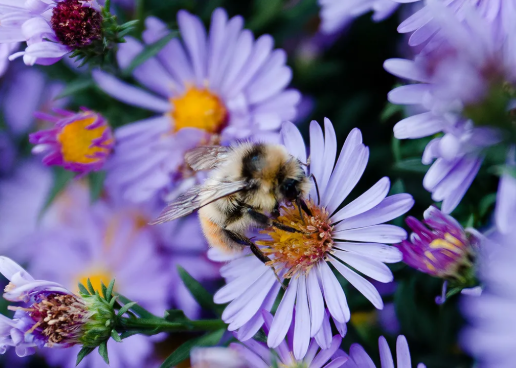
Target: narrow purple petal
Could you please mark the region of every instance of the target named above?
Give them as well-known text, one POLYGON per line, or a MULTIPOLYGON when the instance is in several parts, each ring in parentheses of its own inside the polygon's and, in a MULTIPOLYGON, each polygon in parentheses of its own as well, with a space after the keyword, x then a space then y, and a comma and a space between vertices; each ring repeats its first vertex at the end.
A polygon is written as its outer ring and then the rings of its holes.
POLYGON ((406 340, 405 336, 401 335, 397 338, 396 346, 397 366, 399 368, 411 368, 411 358, 407 340, 406 340))
POLYGON ((296 297, 298 286, 298 279, 292 278, 287 288, 287 290, 276 312, 268 337, 268 346, 272 348, 278 347, 284 339, 290 326, 292 320, 294 304, 296 297))
POLYGON ((379 336, 379 350, 381 363, 381 367, 384 368, 394 368, 394 363, 392 355, 390 349, 386 340, 383 336, 379 336))

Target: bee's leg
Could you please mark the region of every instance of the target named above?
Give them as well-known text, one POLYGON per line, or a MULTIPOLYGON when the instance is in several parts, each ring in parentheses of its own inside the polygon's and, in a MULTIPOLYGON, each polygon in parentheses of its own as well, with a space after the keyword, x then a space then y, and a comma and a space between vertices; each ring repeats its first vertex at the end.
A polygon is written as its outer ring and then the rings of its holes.
POLYGON ((247 208, 247 212, 252 219, 259 224, 264 228, 272 226, 284 231, 292 233, 301 233, 301 231, 289 226, 287 226, 274 220, 270 218, 266 215, 259 212, 251 208, 247 208))
MULTIPOLYGON (((224 233, 233 241, 241 245, 249 246, 254 255, 261 261, 265 264, 272 260, 264 254, 251 240, 244 236, 230 230, 224 229, 224 233)), ((271 265, 271 269, 272 269, 278 281, 283 288, 286 289, 286 286, 282 282, 277 274, 275 269, 271 265)))

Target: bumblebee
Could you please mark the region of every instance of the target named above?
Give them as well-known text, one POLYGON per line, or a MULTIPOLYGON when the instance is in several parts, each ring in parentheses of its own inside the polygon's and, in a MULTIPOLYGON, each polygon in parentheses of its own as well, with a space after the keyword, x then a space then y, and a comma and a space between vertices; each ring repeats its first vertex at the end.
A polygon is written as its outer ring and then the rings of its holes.
POLYGON ((300 209, 311 216, 310 212, 303 199, 309 194, 310 182, 300 161, 289 154, 284 146, 275 144, 244 142, 231 147, 219 146, 201 146, 186 153, 185 162, 195 171, 211 170, 210 175, 204 183, 193 187, 167 206, 153 224, 157 224, 180 218, 198 210, 201 225, 205 236, 210 246, 226 251, 240 250, 247 246, 264 263, 271 260, 246 236, 246 232, 253 228, 264 229, 272 226, 291 232, 299 232, 274 220, 279 214, 279 205, 284 202, 296 203, 300 209))

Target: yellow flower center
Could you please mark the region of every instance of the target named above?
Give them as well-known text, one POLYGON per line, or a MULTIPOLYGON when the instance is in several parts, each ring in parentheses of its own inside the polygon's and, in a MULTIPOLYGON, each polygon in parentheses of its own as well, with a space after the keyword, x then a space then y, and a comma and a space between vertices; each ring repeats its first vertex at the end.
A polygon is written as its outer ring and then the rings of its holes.
MULTIPOLYGON (((87 118, 76 120, 64 127, 63 128, 57 138, 61 146, 61 152, 65 161, 70 162, 84 164, 89 164, 100 160, 94 156, 100 153, 109 153, 110 149, 97 146, 92 142, 102 137, 105 131, 110 128, 106 125, 102 125, 96 128, 91 129, 87 128, 96 121, 97 117, 93 116, 87 118)), ((105 141, 105 145, 111 143, 112 139, 105 141)))
MULTIPOLYGON (((87 270, 79 275, 76 279, 76 287, 80 283, 84 285, 88 289, 88 279, 89 279, 95 291, 102 291, 101 287, 102 283, 107 287, 113 278, 110 272, 108 272, 107 268, 97 266, 87 270)), ((77 289, 78 292, 78 286, 77 289)))
POLYGON ((170 99, 174 109, 170 114, 174 122, 174 130, 177 131, 186 127, 201 129, 209 133, 219 133, 224 127, 227 122, 228 117, 226 108, 220 99, 206 88, 205 89, 191 88, 187 89, 186 93, 179 97, 170 99))
POLYGON ((325 257, 326 253, 332 249, 333 245, 332 232, 333 228, 329 219, 329 215, 325 208, 318 207, 311 201, 305 202, 313 215, 311 216, 299 211, 298 205, 282 206, 280 210, 280 217, 276 220, 283 224, 296 229, 301 232, 290 232, 279 229, 275 227, 261 232, 268 235, 271 239, 257 242, 259 245, 268 246, 261 250, 266 254, 275 256, 270 264, 288 269, 284 277, 289 279, 298 272, 302 272, 306 273, 316 264, 325 257))

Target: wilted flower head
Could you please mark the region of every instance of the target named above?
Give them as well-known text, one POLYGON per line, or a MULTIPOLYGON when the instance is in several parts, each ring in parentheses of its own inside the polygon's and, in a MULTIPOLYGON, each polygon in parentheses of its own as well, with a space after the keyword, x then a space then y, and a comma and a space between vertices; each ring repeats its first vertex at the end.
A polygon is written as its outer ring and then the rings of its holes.
POLYGON ((2 256, 0 260, 0 271, 10 282, 5 289, 4 298, 9 301, 25 303, 23 306, 10 306, 9 309, 16 311, 12 320, 4 316, 0 316, 0 350, 4 352, 8 346, 16 347, 16 351, 19 356, 25 356, 33 353, 35 347, 67 347, 75 345, 83 345, 89 347, 95 347, 109 338, 115 322, 115 316, 112 306, 99 296, 77 296, 58 283, 42 280, 36 280, 20 266, 10 259, 2 256))
POLYGON ((338 0, 318 0, 321 7, 320 15, 321 19, 321 30, 325 33, 332 33, 336 32, 343 27, 349 22, 358 17, 368 12, 373 11, 372 19, 375 21, 381 21, 388 17, 395 11, 398 6, 398 4, 392 0, 348 0, 344 1, 338 0))
POLYGON ((467 233, 457 221, 450 216, 443 214, 437 207, 432 206, 424 212, 424 224, 412 217, 406 218, 406 224, 415 232, 410 235, 410 240, 402 241, 397 247, 403 252, 403 261, 410 266, 430 275, 454 281, 468 286, 472 281, 474 261, 480 241, 475 235, 467 233))
POLYGON ((3 42, 21 42, 26 41, 28 46, 25 50, 14 54, 10 58, 11 60, 23 55, 25 64, 30 65, 36 64, 49 65, 55 63, 65 55, 75 50, 89 46, 95 41, 100 41, 103 35, 102 24, 102 18, 99 6, 95 0, 41 0, 13 2, 7 0, 0 2, 0 32, 3 42))
MULTIPOLYGON (((273 228, 264 231, 264 240, 257 243, 272 261, 270 266, 263 265, 254 255, 245 254, 233 260, 221 269, 221 273, 229 283, 216 293, 214 298, 217 303, 229 303, 222 316, 229 325, 229 331, 239 330, 238 337, 243 341, 253 336, 263 323, 261 309, 270 310, 280 288, 270 267, 274 267, 280 278, 290 281, 274 317, 268 338, 268 347, 277 348, 287 333, 295 311, 295 324, 293 340, 294 354, 299 361, 306 354, 311 336, 315 337, 323 326, 326 305, 333 320, 339 324, 345 324, 350 318, 350 312, 344 292, 330 265, 379 309, 384 305, 376 288, 366 279, 350 268, 380 282, 387 283, 394 279, 390 270, 384 263, 401 262, 402 256, 398 249, 383 243, 396 243, 406 238, 406 232, 398 226, 381 224, 404 214, 413 206, 413 198, 407 194, 387 195, 390 187, 388 178, 383 178, 368 191, 339 210, 340 205, 353 189, 364 171, 368 160, 368 148, 363 145, 361 133, 357 128, 351 131, 336 162, 337 144, 335 132, 330 121, 325 119, 325 135, 317 122, 312 122, 310 129, 310 156, 309 173, 316 178, 317 186, 314 185, 306 202, 312 215, 305 214, 303 223, 299 210, 288 206, 283 207, 278 220, 284 224, 295 227, 301 231, 292 233, 273 228)), ((285 123, 282 134, 287 149, 302 162, 306 162, 306 149, 300 133, 292 123, 285 123)))
MULTIPOLYGON (((418 56, 415 61, 396 59, 387 60, 384 65, 387 71, 399 77, 420 82, 396 88, 389 93, 389 100, 394 104, 415 105, 423 112, 399 121, 394 128, 394 136, 399 139, 414 139, 439 134, 426 147, 422 160, 424 164, 432 164, 423 181, 424 187, 432 193, 432 199, 437 202, 442 201, 442 210, 446 213, 452 212, 464 196, 478 172, 485 156, 485 149, 501 142, 507 135, 503 130, 513 130, 514 118, 510 111, 515 102, 514 89, 516 81, 516 58, 513 49, 516 33, 513 29, 500 35, 494 26, 474 13, 467 13, 462 23, 444 5, 432 2, 432 11, 440 25, 441 35, 447 39, 444 45, 427 54, 418 56)), ((509 14, 512 24, 516 24, 516 14, 509 14)))
MULTIPOLYGON (((295 117, 297 104, 300 99, 300 92, 286 88, 292 77, 291 69, 286 66, 286 54, 282 49, 273 50, 273 38, 269 35, 264 35, 255 40, 251 31, 243 29, 243 17, 237 16, 229 19, 224 10, 218 9, 213 12, 210 29, 208 34, 199 18, 183 10, 178 12, 177 17, 181 38, 172 39, 159 53, 134 69, 133 76, 147 91, 129 85, 106 73, 94 71, 94 79, 104 91, 121 101, 156 112, 158 116, 130 124, 116 130, 117 146, 115 154, 110 162, 106 183, 130 201, 141 202, 160 197, 165 193, 185 184, 190 187, 196 180, 191 170, 184 162, 184 153, 198 145, 228 143, 243 139, 278 141, 281 122, 295 117)), ((126 43, 121 45, 117 55, 119 66, 127 68, 144 47, 166 36, 170 31, 163 22, 153 17, 146 19, 146 29, 143 34, 144 44, 133 38, 128 38, 126 43)))
MULTIPOLYGON (((383 336, 379 337, 378 344, 379 342, 379 351, 381 363, 381 368, 412 368, 411 356, 407 341, 405 336, 401 335, 397 337, 396 348, 396 353, 397 365, 395 366, 392 354, 387 342, 383 336)), ((349 355, 349 360, 342 366, 349 368, 377 368, 370 356, 366 352, 362 346, 358 344, 354 344, 350 346, 349 355)), ((421 368, 427 367, 421 363, 416 367, 421 368)))
POLYGON ((31 152, 37 154, 44 153, 43 163, 50 166, 54 165, 61 166, 66 169, 84 174, 101 169, 112 150, 114 143, 110 127, 105 119, 101 115, 85 108, 79 114, 59 109, 55 109, 57 116, 53 116, 43 113, 36 113, 37 117, 54 123, 55 127, 50 129, 34 133, 29 136, 30 142, 36 145, 31 152))

